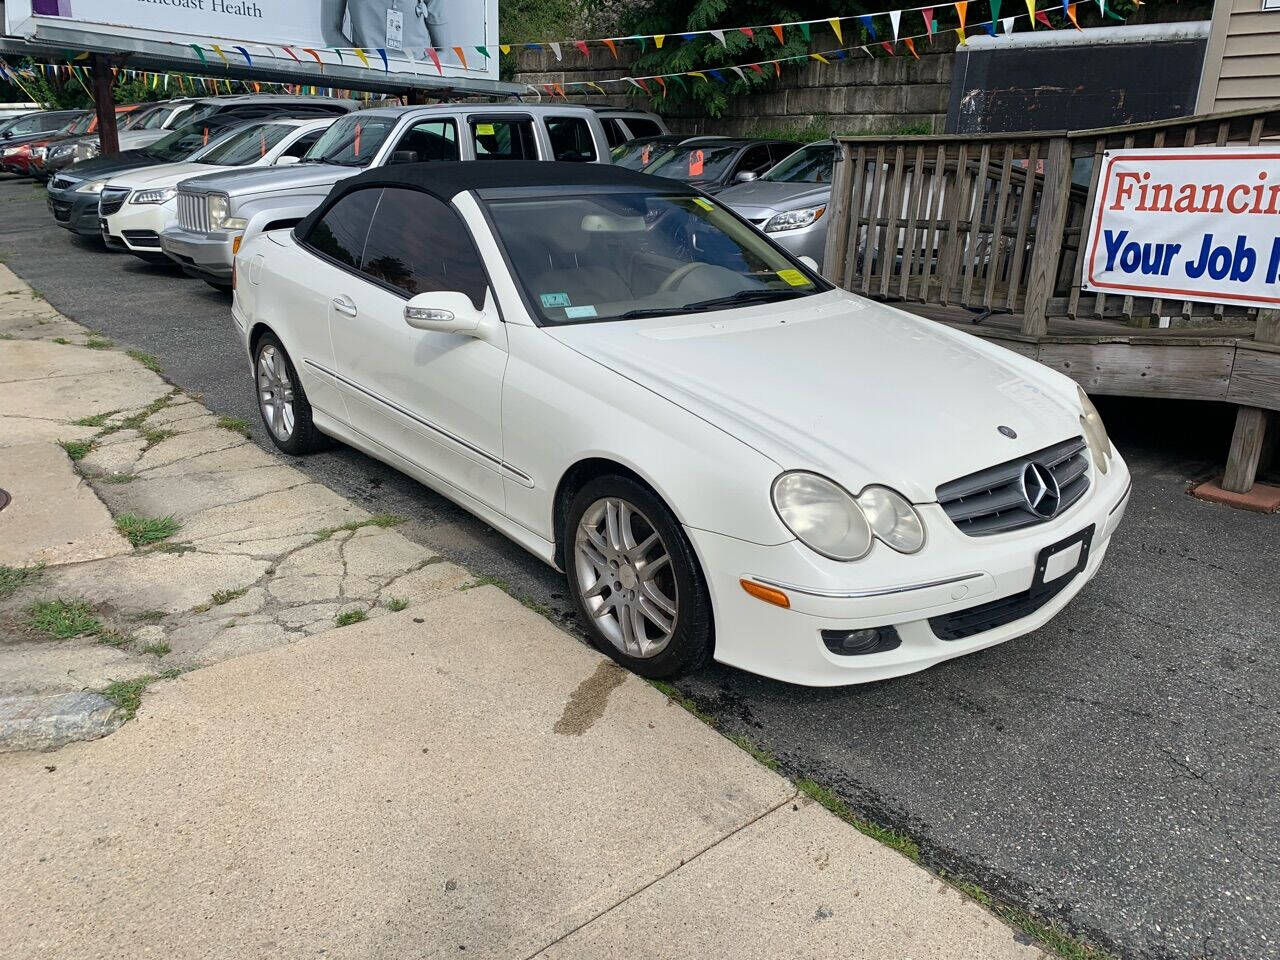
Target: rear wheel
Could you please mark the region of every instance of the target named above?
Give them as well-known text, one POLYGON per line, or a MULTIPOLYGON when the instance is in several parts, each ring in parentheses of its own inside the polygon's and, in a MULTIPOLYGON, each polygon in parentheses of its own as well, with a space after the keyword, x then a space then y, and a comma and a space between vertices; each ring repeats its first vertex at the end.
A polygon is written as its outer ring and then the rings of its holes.
POLYGON ((301 386, 295 369, 286 352, 274 334, 265 332, 257 343, 254 353, 254 371, 259 410, 268 433, 275 445, 284 452, 296 455, 308 453, 323 448, 326 439, 315 427, 312 420, 311 407, 301 386))
POLYGON ((713 645, 713 625, 708 592, 694 553, 676 518, 661 500, 643 485, 628 477, 608 476, 589 481, 574 497, 567 512, 564 534, 565 566, 574 600, 596 646, 620 663, 644 677, 663 678, 697 670, 709 661, 713 645))

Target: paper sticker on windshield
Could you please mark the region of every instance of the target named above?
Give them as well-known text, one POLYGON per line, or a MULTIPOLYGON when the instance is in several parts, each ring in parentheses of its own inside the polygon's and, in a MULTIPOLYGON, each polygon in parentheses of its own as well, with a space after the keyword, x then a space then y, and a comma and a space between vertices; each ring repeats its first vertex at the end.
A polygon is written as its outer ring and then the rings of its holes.
POLYGON ((704 170, 704 151, 700 149, 690 152, 688 164, 688 175, 691 177, 698 177, 702 175, 704 170))
POLYGON ((478 123, 475 128, 476 135, 483 136, 491 136, 495 135, 495 128, 493 123, 478 123))
POLYGON ((571 301, 569 295, 563 292, 558 292, 554 293, 544 293, 540 294, 541 303, 544 309, 563 308, 570 308, 571 301))
POLYGON ((714 209, 712 203, 705 199, 700 197, 695 197, 691 199, 698 206, 707 211, 713 211, 714 209))
POLYGON ((596 308, 592 305, 586 305, 575 307, 566 307, 565 312, 565 317, 569 319, 574 319, 592 317, 598 316, 596 308))
POLYGON ((777 276, 792 286, 805 286, 811 282, 798 270, 794 269, 784 269, 777 272, 777 276))

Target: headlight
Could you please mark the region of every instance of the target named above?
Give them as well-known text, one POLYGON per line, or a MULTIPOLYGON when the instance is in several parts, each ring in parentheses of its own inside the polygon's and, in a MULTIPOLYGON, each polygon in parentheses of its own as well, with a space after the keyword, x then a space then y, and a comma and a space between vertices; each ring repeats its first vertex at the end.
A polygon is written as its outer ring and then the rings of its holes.
POLYGON ((792 472, 781 475, 773 484, 772 495, 775 508, 787 528, 804 544, 822 555, 834 560, 849 561, 860 559, 869 552, 873 539, 871 527, 857 502, 840 486, 821 476, 806 472, 792 472))
POLYGON ((87 181, 76 188, 76 192, 81 193, 100 194, 106 185, 106 181, 98 180, 100 181, 87 181))
POLYGON ((100 152, 100 143, 93 142, 82 144, 78 144, 73 148, 77 159, 88 159, 98 156, 100 152))
POLYGON ((50 148, 47 156, 51 159, 59 159, 71 153, 73 149, 72 145, 62 144, 50 148))
POLYGON ((209 194, 206 199, 210 226, 215 230, 222 229, 229 213, 229 198, 223 195, 209 194))
POLYGON ((772 217, 766 222, 763 228, 765 232, 781 232, 806 227, 814 223, 822 217, 825 211, 825 205, 783 212, 772 217))
POLYGON ((176 188, 170 186, 170 188, 141 190, 134 192, 129 202, 133 204, 163 204, 176 197, 176 188))
POLYGON ((909 554, 918 552, 924 545, 925 533, 922 521, 910 503, 895 491, 882 486, 870 486, 860 494, 857 501, 875 537, 900 553, 909 554))
POLYGON ((46 147, 35 147, 32 152, 32 156, 39 159, 44 159, 47 155, 48 151, 46 147))
POLYGON ((1083 409, 1080 419, 1082 430, 1096 467, 1103 475, 1109 471, 1109 460, 1113 452, 1113 448, 1100 415, 1083 389, 1078 387, 1079 400, 1083 409))

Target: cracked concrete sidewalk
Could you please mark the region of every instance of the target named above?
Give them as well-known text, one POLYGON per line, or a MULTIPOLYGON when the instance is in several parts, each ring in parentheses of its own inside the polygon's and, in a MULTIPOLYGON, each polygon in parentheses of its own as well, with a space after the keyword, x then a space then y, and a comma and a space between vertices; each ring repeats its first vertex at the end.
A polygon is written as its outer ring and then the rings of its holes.
POLYGON ((147 368, 148 360, 121 355, 54 313, 0 267, 0 485, 15 496, 0 516, 0 701, 0 721, 29 731, 28 745, 62 749, 0 754, 0 956, 65 960, 143 953, 175 959, 214 957, 341 957, 694 958, 1044 958, 1036 947, 955 888, 835 817, 660 693, 492 586, 473 588, 472 577, 263 451, 147 368), (126 709, 91 691, 132 680, 153 685, 126 709), (74 636, 59 640, 33 624, 39 604, 55 604, 74 636))

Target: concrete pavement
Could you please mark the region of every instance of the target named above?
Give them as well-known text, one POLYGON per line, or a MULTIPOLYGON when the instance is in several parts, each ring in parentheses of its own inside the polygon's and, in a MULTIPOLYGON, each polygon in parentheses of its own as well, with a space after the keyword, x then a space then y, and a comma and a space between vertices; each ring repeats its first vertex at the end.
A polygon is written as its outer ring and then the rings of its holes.
POLYGON ((1036 958, 1043 954, 974 901, 831 814, 655 690, 492 586, 474 587, 471 576, 263 451, 155 374, 149 357, 125 357, 39 305, 13 276, 0 268, 0 372, 0 484, 16 494, 0 517, 6 559, 0 571, 0 739, 15 747, 102 736, 52 751, 0 755, 0 956, 65 960, 83 957, 297 957, 544 956, 1036 958), (119 704, 85 691, 103 686, 119 704))

